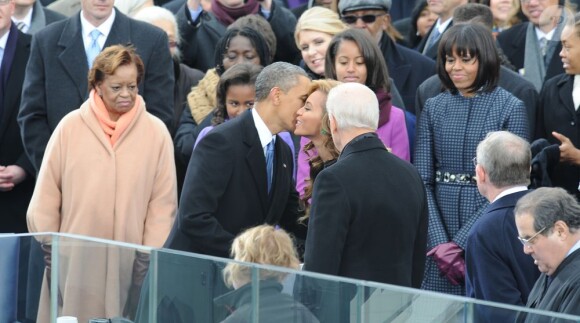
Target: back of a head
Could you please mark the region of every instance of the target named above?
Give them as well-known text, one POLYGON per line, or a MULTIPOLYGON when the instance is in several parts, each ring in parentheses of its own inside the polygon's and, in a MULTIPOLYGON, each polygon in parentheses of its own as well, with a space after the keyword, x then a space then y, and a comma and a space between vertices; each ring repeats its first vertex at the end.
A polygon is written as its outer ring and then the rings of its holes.
POLYGON ((356 128, 363 129, 369 129, 376 131, 379 119, 379 105, 376 95, 371 89, 364 85, 357 83, 343 83, 331 89, 328 95, 326 105, 329 116, 335 119, 338 129, 343 130, 356 128))
POLYGON ((501 188, 519 185, 527 186, 530 182, 531 153, 530 144, 524 139, 507 131, 489 132, 485 139, 478 144, 477 151, 477 162, 484 168, 490 182, 497 188, 501 188))
POLYGON ((490 8, 482 4, 474 3, 467 3, 456 8, 453 14, 453 19, 454 23, 479 23, 485 26, 491 31, 493 27, 493 14, 490 8))
POLYGON ((273 61, 276 53, 277 47, 277 40, 274 32, 270 24, 266 19, 259 15, 252 14, 250 15, 246 15, 235 20, 232 24, 228 26, 228 30, 234 28, 240 29, 245 27, 253 29, 263 36, 268 45, 271 57, 271 61, 273 61))
POLYGON ((298 83, 300 75, 301 76, 308 78, 308 76, 302 68, 292 64, 284 62, 276 62, 267 66, 261 71, 256 80, 256 101, 259 102, 266 100, 270 92, 274 87, 278 87, 282 92, 286 93, 298 83))
POLYGON ((305 11, 298 20, 296 25, 294 34, 296 45, 300 48, 299 40, 300 32, 306 30, 319 32, 329 34, 327 35, 333 36, 349 28, 339 18, 338 14, 327 8, 316 6, 305 11))
MULTIPOLYGON (((231 255, 234 260, 238 261, 298 269, 299 265, 299 260, 292 239, 287 232, 282 229, 268 225, 261 225, 246 230, 236 237, 232 244, 231 251, 231 255)), ((250 267, 235 263, 229 263, 224 270, 224 277, 226 281, 230 286, 245 282, 249 282, 250 278, 250 267)), ((286 273, 261 269, 260 272, 260 279, 273 279, 282 280, 286 275, 286 273)))

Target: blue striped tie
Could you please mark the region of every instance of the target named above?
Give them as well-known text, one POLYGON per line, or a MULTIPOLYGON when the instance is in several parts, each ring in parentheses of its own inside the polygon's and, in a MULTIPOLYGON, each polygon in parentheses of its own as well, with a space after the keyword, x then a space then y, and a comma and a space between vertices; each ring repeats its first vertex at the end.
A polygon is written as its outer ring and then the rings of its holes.
POLYGON ((98 43, 98 39, 101 34, 100 30, 95 29, 90 33, 91 39, 91 43, 86 53, 87 55, 87 60, 89 68, 91 68, 94 60, 99 53, 100 53, 101 49, 98 43))

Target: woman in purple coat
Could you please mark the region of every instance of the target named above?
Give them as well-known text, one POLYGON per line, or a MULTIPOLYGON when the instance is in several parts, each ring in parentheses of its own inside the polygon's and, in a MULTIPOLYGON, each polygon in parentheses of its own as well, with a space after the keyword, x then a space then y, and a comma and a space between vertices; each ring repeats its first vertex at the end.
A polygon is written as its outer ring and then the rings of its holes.
MULTIPOLYGON (((335 79, 342 82, 356 82, 366 85, 376 93, 379 102, 380 116, 378 128, 376 132, 386 147, 390 149, 392 153, 402 159, 409 161, 410 157, 409 139, 403 110, 391 104, 390 85, 387 69, 383 56, 378 47, 368 35, 363 31, 355 29, 349 29, 336 35, 330 43, 326 53, 325 64, 325 74, 327 78, 335 79)), ((308 140, 303 137, 301 141, 301 147, 298 157, 297 190, 302 197, 304 193, 305 181, 309 176, 310 168, 308 164, 308 156, 302 151, 308 140)))

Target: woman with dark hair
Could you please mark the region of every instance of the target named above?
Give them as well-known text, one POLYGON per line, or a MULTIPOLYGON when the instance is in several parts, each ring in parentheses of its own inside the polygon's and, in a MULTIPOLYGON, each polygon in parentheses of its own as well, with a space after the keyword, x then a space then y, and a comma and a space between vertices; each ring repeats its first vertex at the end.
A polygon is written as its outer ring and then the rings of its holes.
POLYGON ((416 49, 421 41, 425 36, 433 25, 437 19, 437 15, 429 10, 427 0, 418 0, 411 14, 410 20, 410 24, 409 32, 407 36, 407 46, 410 48, 416 49))
POLYGON ((343 82, 356 82, 367 86, 375 92, 379 101, 380 114, 379 125, 377 131, 379 137, 387 147, 391 149, 393 153, 402 159, 409 161, 410 157, 409 139, 405 122, 405 115, 402 109, 392 105, 391 101, 389 76, 383 56, 375 42, 364 31, 357 29, 348 29, 334 37, 329 45, 325 62, 325 73, 327 77, 343 82))
POLYGON ((216 89, 221 75, 229 68, 240 63, 249 63, 264 66, 271 64, 271 59, 268 46, 264 38, 255 30, 245 27, 240 29, 234 28, 228 29, 215 48, 214 59, 215 68, 208 70, 203 79, 191 91, 188 96, 188 106, 184 110, 175 137, 176 155, 187 164, 191 155, 197 137, 200 131, 207 126, 211 125, 211 117, 207 118, 216 107, 216 89))
POLYGON ((463 253, 468 232, 488 203, 478 191, 474 170, 476 147, 488 132, 503 130, 509 131, 523 138, 528 138, 526 110, 522 102, 505 90, 497 86, 499 75, 500 62, 491 33, 480 24, 457 24, 444 33, 438 49, 437 73, 446 91, 427 101, 418 123, 416 150, 414 162, 423 180, 427 192, 429 212, 428 253, 423 289, 459 295, 464 295, 464 262, 463 253))

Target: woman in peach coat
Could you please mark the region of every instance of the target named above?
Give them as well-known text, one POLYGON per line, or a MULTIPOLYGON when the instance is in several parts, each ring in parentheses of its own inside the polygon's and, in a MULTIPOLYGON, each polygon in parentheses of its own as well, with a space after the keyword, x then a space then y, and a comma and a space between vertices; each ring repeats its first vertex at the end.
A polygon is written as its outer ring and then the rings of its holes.
MULTIPOLYGON (((118 45, 106 48, 96 57, 89 73, 90 97, 80 108, 68 114, 59 124, 50 138, 27 215, 28 226, 30 233, 47 232, 69 233, 154 247, 162 247, 172 226, 177 206, 177 192, 172 139, 163 122, 148 113, 137 86, 143 75, 143 63, 131 47, 118 45)), ((89 318, 131 316, 129 295, 140 283, 141 276, 134 269, 147 263, 147 256, 131 248, 111 247, 59 237, 58 291, 59 315, 77 316, 80 322, 87 322, 89 318)), ((49 264, 43 286, 38 321, 49 321, 48 292, 51 269, 49 264)), ((50 248, 44 244, 43 249, 48 252, 50 248)))

